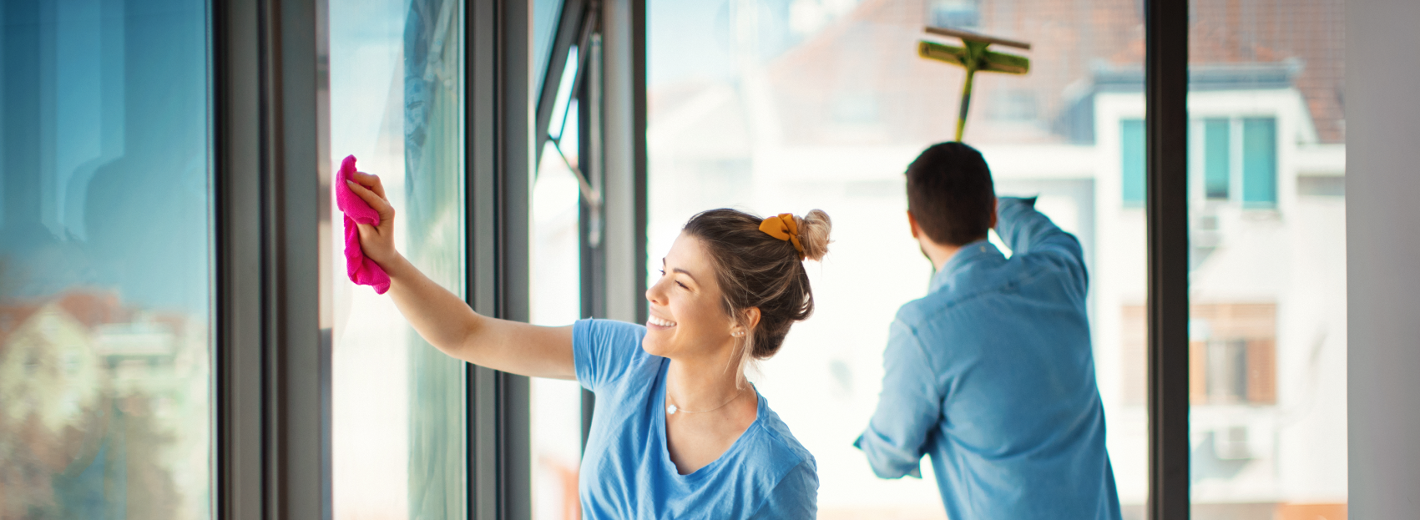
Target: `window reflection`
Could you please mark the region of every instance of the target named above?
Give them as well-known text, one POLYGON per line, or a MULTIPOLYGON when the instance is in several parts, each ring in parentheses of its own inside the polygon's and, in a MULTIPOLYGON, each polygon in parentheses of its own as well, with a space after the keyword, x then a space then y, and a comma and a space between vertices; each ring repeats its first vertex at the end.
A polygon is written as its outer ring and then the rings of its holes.
POLYGON ((206 2, 190 0, 77 0, 63 1, 16 0, 0 3, 0 258, 0 518, 211 518, 212 347, 210 331, 211 240, 206 2))

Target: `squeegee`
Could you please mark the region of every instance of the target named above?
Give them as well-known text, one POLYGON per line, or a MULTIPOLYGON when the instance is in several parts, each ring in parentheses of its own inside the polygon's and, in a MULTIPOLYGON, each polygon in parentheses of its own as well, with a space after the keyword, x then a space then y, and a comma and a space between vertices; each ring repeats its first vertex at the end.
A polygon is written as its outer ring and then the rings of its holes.
POLYGON ((964 46, 960 47, 923 40, 919 42, 918 51, 919 56, 963 67, 966 72, 962 93, 955 136, 956 141, 961 141, 972 95, 974 74, 978 71, 1021 75, 1029 72, 1030 60, 1025 57, 991 51, 987 47, 993 44, 1027 50, 1032 47, 1029 43, 1000 38, 957 29, 943 28, 927 26, 924 31, 929 34, 960 39, 964 46))

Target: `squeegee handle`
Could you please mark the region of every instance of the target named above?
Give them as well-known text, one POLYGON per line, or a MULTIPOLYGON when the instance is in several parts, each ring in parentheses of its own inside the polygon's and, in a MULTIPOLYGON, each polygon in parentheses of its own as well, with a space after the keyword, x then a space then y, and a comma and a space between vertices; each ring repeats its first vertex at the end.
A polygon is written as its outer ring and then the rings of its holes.
POLYGON ((955 137, 955 141, 961 142, 969 109, 972 92, 974 76, 975 71, 974 67, 966 67, 965 79, 960 102, 959 115, 956 127, 955 137))

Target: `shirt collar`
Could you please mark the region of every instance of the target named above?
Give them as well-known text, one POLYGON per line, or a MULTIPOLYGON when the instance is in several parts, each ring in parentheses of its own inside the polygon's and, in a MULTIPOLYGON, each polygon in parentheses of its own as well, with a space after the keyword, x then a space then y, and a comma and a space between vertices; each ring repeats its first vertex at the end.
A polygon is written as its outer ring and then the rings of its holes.
POLYGON ((985 238, 962 246, 944 265, 942 269, 933 275, 928 292, 935 292, 940 288, 951 283, 955 279, 956 275, 971 265, 987 258, 1000 258, 1005 256, 985 238))

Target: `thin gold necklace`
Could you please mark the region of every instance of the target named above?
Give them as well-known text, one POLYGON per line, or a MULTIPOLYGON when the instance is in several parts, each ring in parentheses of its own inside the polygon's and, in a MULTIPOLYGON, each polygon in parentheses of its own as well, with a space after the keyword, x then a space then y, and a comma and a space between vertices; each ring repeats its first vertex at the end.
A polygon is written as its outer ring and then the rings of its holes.
POLYGON ((731 398, 720 405, 714 408, 708 410, 694 411, 680 408, 673 404, 668 404, 666 407, 666 411, 668 415, 673 415, 679 412, 690 413, 705 413, 715 411, 726 406, 743 394, 743 388, 740 388, 731 398))

